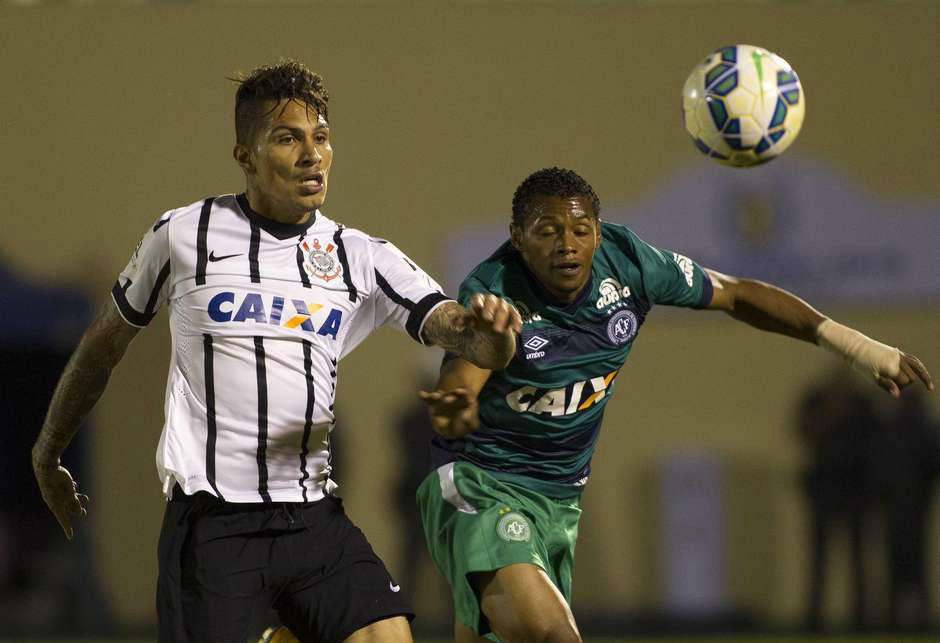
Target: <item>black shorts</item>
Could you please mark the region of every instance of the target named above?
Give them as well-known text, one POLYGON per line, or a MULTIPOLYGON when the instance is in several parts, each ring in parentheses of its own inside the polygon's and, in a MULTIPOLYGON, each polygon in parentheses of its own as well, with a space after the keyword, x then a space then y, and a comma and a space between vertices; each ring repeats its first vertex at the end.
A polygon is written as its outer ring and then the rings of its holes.
POLYGON ((393 616, 413 617, 411 606, 361 532, 345 515, 341 499, 329 496, 314 503, 225 503, 203 491, 188 497, 177 486, 166 510, 158 548, 157 608, 160 643, 244 643, 254 632, 248 631, 272 608, 302 643, 338 643, 366 625, 393 616))

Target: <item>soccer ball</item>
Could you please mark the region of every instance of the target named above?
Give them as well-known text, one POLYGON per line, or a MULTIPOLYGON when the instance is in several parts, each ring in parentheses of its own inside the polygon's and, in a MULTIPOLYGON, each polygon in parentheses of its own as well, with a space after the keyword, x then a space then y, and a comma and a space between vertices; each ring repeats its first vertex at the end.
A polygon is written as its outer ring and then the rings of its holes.
POLYGON ((287 627, 281 626, 276 628, 267 628, 262 635, 262 636, 258 643, 300 643, 298 639, 293 635, 287 627))
POLYGON ((805 112, 805 95, 796 73, 784 59, 760 47, 740 44, 719 48, 692 70, 685 83, 682 94, 683 123, 698 149, 704 154, 724 164, 740 167, 752 166, 772 160, 790 146, 800 130, 805 112))

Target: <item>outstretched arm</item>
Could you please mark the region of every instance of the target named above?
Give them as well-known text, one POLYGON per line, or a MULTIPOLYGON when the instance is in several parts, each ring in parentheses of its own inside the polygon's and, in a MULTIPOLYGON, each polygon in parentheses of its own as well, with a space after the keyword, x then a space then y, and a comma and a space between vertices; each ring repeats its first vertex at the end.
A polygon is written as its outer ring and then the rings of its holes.
POLYGON ((515 308, 504 300, 491 294, 484 295, 478 294, 473 296, 466 308, 455 302, 448 302, 435 309, 425 322, 422 332, 422 339, 428 344, 440 346, 448 351, 464 357, 482 369, 502 369, 509 363, 516 350, 516 335, 521 329, 521 318, 515 308))
POLYGON ((435 389, 431 391, 419 391, 419 396, 426 402, 434 430, 441 435, 450 439, 460 438, 473 431, 479 426, 478 407, 478 394, 491 374, 490 370, 479 368, 461 357, 455 357, 444 362, 435 389))
POLYGON ((711 279, 714 291, 709 308, 724 311, 735 318, 763 330, 779 333, 817 344, 841 356, 853 366, 875 380, 880 387, 897 397, 903 388, 919 380, 929 389, 934 389, 928 371, 917 357, 876 341, 855 330, 831 320, 791 293, 764 282, 728 276, 713 270, 705 270, 711 279))
POLYGON ((70 514, 85 515, 88 497, 78 493, 77 486, 68 471, 60 465, 59 459, 85 418, 104 391, 112 369, 122 358, 127 347, 139 329, 130 325, 120 316, 114 303, 109 300, 86 331, 68 362, 57 384, 42 428, 32 450, 32 463, 35 476, 44 500, 69 538, 73 535, 70 514))

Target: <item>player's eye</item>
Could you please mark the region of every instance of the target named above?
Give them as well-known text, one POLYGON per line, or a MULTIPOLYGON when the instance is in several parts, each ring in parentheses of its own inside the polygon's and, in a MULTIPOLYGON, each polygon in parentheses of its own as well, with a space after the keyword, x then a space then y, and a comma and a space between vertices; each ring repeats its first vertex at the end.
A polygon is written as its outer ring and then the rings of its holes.
POLYGON ((279 137, 278 142, 282 144, 288 144, 293 142, 296 140, 294 136, 290 135, 279 137))
POLYGON ((328 139, 329 138, 325 135, 320 134, 322 135, 319 135, 315 138, 316 142, 320 144, 325 143, 328 139))

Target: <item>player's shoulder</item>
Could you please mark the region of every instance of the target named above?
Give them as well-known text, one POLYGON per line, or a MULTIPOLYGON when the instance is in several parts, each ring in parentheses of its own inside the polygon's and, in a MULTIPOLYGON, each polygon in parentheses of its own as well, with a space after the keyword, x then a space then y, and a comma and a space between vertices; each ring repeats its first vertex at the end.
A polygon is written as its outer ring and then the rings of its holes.
POLYGON ((390 243, 383 239, 379 239, 360 229, 348 226, 338 221, 332 219, 319 212, 317 221, 311 228, 308 234, 313 235, 324 235, 334 239, 342 244, 347 255, 357 255, 364 254, 371 255, 377 245, 390 243))
POLYGON ((205 197, 191 203, 165 211, 154 225, 155 229, 171 222, 175 228, 181 225, 198 225, 200 219, 205 214, 210 212, 214 217, 227 213, 235 214, 239 212, 235 194, 225 194, 209 197, 205 197))
POLYGON ((624 258, 633 262, 641 260, 652 247, 631 229, 624 225, 604 221, 601 225, 602 238, 601 246, 607 256, 611 258, 624 258))
POLYGON ((621 224, 605 221, 601 221, 601 229, 602 243, 613 244, 623 246, 632 247, 638 238, 636 234, 626 226, 621 224))
POLYGON ((361 229, 346 226, 321 214, 317 222, 311 229, 308 235, 321 235, 329 237, 337 246, 341 243, 348 260, 360 264, 368 262, 373 264, 391 260, 397 260, 402 257, 407 258, 403 251, 392 241, 372 235, 361 229))

